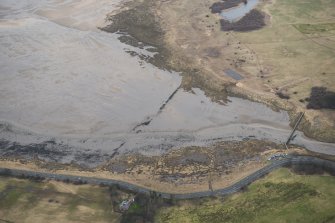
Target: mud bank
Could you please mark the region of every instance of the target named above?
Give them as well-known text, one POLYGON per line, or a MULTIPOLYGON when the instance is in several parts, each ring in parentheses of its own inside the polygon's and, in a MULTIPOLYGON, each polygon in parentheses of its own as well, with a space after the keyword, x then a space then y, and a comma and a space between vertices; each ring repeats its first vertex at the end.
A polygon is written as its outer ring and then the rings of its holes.
MULTIPOLYGON (((133 153, 148 156, 161 156, 175 149, 192 146, 210 147, 217 142, 228 143, 233 140, 242 145, 245 140, 255 139, 275 142, 277 144, 283 144, 290 133, 289 118, 286 112, 275 112, 264 105, 237 98, 229 98, 231 102, 224 105, 213 103, 199 90, 194 89, 194 94, 179 90, 161 112, 152 116, 149 123, 137 126, 136 131, 125 132, 117 134, 110 134, 103 137, 95 136, 58 137, 50 136, 37 133, 8 124, 1 124, 0 156, 4 158, 31 160, 38 160, 63 164, 72 164, 88 168, 94 168, 124 155, 133 153), (249 112, 251 107, 253 112, 249 112)), ((335 154, 333 144, 319 142, 308 139, 301 132, 297 132, 292 143, 303 146, 312 151, 331 155, 335 154)))
POLYGON ((212 180, 234 178, 233 175, 239 175, 248 168, 252 169, 263 165, 266 155, 274 151, 280 151, 284 149, 283 146, 271 142, 252 139, 246 139, 242 141, 219 142, 207 147, 187 147, 179 149, 174 149, 161 156, 147 156, 139 154, 125 154, 120 156, 113 160, 111 160, 101 167, 104 170, 117 174, 142 174, 159 182, 163 182, 180 185, 189 184, 207 184, 211 174, 212 180))
MULTIPOLYGON (((42 156, 35 153, 34 148, 28 148, 33 151, 30 154, 21 152, 21 159, 18 153, 14 156, 1 154, 0 166, 12 168, 34 169, 39 171, 70 174, 70 175, 102 177, 108 179, 117 179, 124 182, 133 182, 135 184, 158 189, 162 191, 170 190, 182 192, 188 192, 196 190, 206 190, 210 181, 213 186, 218 187, 224 187, 235 181, 264 166, 268 155, 277 151, 281 151, 284 147, 271 142, 266 142, 252 139, 246 140, 240 142, 236 141, 232 142, 221 142, 209 147, 189 147, 178 149, 170 150, 163 155, 145 155, 137 153, 132 153, 120 155, 116 157, 103 157, 107 160, 100 165, 95 167, 89 167, 85 164, 79 165, 73 162, 66 164, 62 164, 54 160, 41 161, 42 156), (29 156, 36 156, 29 160, 29 156)), ((95 158, 91 156, 86 162, 91 162, 95 158)), ((17 148, 12 148, 12 152, 18 152, 17 148)), ((49 154, 57 158, 54 152, 49 154)), ((85 152, 81 152, 81 157, 84 157, 85 152)), ((45 148, 45 145, 39 149, 45 148)), ((101 159, 102 155, 97 157, 101 159)))

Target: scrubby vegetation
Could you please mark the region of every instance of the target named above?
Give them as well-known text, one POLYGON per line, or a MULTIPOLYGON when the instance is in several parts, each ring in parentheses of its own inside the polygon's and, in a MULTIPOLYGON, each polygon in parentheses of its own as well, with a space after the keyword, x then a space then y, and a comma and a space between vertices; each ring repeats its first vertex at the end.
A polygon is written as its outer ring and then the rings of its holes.
POLYGON ((256 9, 253 9, 241 19, 236 22, 230 22, 226 20, 222 19, 220 20, 221 28, 224 31, 241 31, 239 32, 256 30, 261 28, 266 25, 265 24, 264 18, 265 18, 264 14, 256 9))
POLYGON ((335 92, 327 91, 328 90, 324 87, 314 87, 311 89, 311 93, 309 98, 307 98, 308 103, 307 106, 308 109, 335 109, 335 92))

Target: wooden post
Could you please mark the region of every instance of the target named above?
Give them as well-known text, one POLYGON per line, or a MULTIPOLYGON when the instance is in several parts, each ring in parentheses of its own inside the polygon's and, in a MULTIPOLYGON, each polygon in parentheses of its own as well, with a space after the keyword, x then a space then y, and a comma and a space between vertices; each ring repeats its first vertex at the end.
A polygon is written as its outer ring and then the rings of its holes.
POLYGON ((287 146, 290 142, 294 133, 296 130, 301 121, 303 116, 304 116, 304 112, 301 112, 300 116, 295 125, 292 131, 285 144, 285 145, 287 149, 287 146))
POLYGON ((213 192, 212 179, 212 172, 210 172, 209 175, 208 183, 209 187, 209 190, 213 192))

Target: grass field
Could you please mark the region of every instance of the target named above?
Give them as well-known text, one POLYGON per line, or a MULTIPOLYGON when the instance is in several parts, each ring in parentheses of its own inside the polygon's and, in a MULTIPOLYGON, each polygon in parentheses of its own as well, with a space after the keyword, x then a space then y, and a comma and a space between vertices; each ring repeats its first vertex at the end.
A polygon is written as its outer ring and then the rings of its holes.
POLYGON ((296 175, 284 167, 272 173, 265 178, 249 186, 246 192, 236 194, 226 199, 206 199, 202 201, 192 202, 184 202, 177 206, 161 209, 156 218, 157 222, 173 223, 176 222, 208 222, 212 223, 233 222, 301 222, 306 223, 329 222, 335 222, 335 186, 335 178, 330 176, 318 176, 314 175, 308 176, 296 175))
POLYGON ((335 177, 324 175, 297 175, 284 167, 270 174, 264 178, 252 184, 243 192, 224 198, 209 198, 181 201, 173 201, 153 200, 148 197, 138 195, 135 202, 126 213, 115 212, 115 203, 119 203, 131 195, 121 191, 104 187, 85 185, 74 185, 51 181, 36 182, 28 180, 0 177, 0 221, 19 222, 101 222, 119 222, 123 223, 140 222, 160 222, 164 223, 195 222, 208 223, 241 222, 291 222, 316 223, 321 222, 328 223, 335 222, 335 177))
MULTIPOLYGON (((317 86, 325 87, 330 91, 335 91, 335 21, 335 1, 329 0, 303 1, 278 0, 271 4, 265 5, 265 9, 271 16, 270 23, 266 28, 248 33, 235 33, 236 37, 256 54, 259 60, 259 67, 263 72, 263 76, 260 80, 271 89, 275 91, 280 90, 290 97, 289 101, 302 108, 309 103, 303 99, 310 97, 311 88, 317 86)), ((243 69, 253 75, 260 76, 261 74, 255 71, 254 66, 242 66, 243 69)))
MULTIPOLYGON (((270 15, 269 23, 267 27, 253 32, 243 33, 235 33, 236 38, 248 48, 257 55, 258 61, 257 66, 248 64, 242 65, 241 69, 248 73, 251 79, 262 84, 264 92, 281 92, 289 98, 287 101, 293 104, 300 110, 305 110, 309 105, 313 87, 324 87, 330 92, 335 92, 335 0, 308 0, 304 1, 276 0, 271 3, 267 3, 259 8, 270 15), (258 72, 262 69, 262 73, 258 72)), ((314 126, 307 131, 308 136, 318 135, 319 139, 333 141, 335 132, 331 128, 334 124, 334 113, 329 109, 333 109, 335 105, 323 106, 324 110, 306 110, 306 117, 314 126), (330 132, 325 131, 317 133, 317 129, 324 125, 330 127, 330 132)), ((253 81, 246 80, 245 86, 248 86, 253 81)), ((331 100, 334 101, 333 95, 331 100)))
POLYGON ((113 211, 110 194, 107 188, 97 187, 86 185, 74 185, 57 182, 36 182, 28 180, 0 177, 0 222, 3 220, 14 222, 90 222, 119 222, 121 215, 113 211))

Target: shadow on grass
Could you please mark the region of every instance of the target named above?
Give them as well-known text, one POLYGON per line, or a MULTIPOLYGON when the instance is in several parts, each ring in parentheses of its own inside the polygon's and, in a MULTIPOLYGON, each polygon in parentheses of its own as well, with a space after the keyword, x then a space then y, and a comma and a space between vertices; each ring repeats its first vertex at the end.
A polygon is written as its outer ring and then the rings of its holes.
POLYGON ((308 109, 335 109, 335 92, 329 91, 327 91, 327 88, 323 87, 313 87, 311 90, 311 92, 310 97, 306 100, 308 101, 307 108, 308 109))

